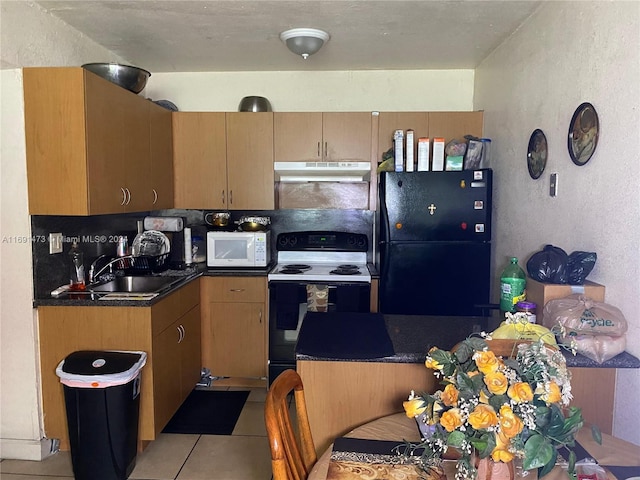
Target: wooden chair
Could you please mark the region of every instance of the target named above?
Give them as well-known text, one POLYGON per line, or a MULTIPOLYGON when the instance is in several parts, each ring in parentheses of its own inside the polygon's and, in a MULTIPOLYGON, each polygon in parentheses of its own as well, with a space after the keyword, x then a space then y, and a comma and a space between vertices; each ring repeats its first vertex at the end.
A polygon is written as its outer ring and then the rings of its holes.
POLYGON ((271 451, 273 480, 306 480, 313 466, 318 461, 311 433, 307 412, 302 381, 295 371, 290 369, 283 372, 273 381, 267 394, 265 404, 265 422, 271 451), (299 436, 295 433, 291 423, 288 394, 293 392, 294 396, 298 430, 299 436))

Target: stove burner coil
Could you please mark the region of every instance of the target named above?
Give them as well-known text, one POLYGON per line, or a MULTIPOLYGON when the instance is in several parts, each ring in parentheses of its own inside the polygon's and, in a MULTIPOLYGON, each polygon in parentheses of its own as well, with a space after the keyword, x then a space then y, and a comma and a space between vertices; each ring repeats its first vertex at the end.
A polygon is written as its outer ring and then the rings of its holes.
POLYGON ((297 274, 302 274, 303 272, 303 270, 296 268, 283 267, 285 268, 281 269, 279 273, 284 274, 290 275, 297 274))
POLYGON ((311 266, 306 264, 287 264, 283 266, 283 269, 291 269, 303 271, 311 269, 311 266))
POLYGON ((330 274, 341 275, 355 275, 360 274, 360 271, 358 266, 345 264, 346 265, 340 265, 335 269, 330 271, 330 274))

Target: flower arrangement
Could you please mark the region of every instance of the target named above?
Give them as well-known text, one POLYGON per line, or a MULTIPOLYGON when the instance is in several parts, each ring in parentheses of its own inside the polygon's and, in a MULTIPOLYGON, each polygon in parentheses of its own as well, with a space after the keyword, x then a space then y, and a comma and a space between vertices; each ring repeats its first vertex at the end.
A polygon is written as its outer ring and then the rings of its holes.
MULTIPOLYGON (((564 357, 558 349, 539 340, 510 340, 513 350, 503 357, 490 349, 491 337, 483 332, 478 336, 472 336, 461 342, 454 351, 447 351, 434 347, 428 353, 425 364, 441 381, 444 388, 434 393, 417 395, 413 391, 403 406, 407 416, 426 423, 430 432, 419 445, 408 444, 410 452, 422 449, 420 461, 425 468, 444 456, 448 449, 457 450, 456 480, 473 479, 476 473, 473 457, 490 458, 495 462, 509 462, 517 457, 521 459, 523 470, 538 469, 538 478, 547 475, 555 465, 559 447, 573 447, 575 433, 584 425, 580 409, 568 406, 571 399, 570 373, 567 369, 564 357)), ((570 473, 574 471, 575 455, 572 450, 568 460, 570 473)), ((507 323, 521 322, 521 318, 508 314, 507 323)))

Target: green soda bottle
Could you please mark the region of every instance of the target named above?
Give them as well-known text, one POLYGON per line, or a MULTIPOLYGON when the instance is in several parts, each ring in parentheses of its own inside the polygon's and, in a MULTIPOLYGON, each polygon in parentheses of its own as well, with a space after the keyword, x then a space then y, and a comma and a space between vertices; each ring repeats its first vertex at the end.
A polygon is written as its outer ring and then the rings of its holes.
POLYGON ((510 257, 510 263, 503 271, 500 278, 500 310, 504 312, 516 312, 516 303, 526 300, 525 284, 526 286, 526 274, 519 266, 517 257, 510 257))

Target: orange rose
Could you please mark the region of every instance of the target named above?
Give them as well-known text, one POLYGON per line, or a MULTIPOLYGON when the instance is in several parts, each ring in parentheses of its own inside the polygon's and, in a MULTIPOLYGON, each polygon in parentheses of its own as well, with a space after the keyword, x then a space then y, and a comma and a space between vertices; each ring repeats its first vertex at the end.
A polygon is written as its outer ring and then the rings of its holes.
POLYGON ((488 388, 491 393, 495 395, 499 395, 503 394, 507 391, 508 385, 508 381, 505 375, 501 372, 490 372, 492 373, 485 374, 484 381, 488 388))
POLYGON ((498 424, 498 419, 495 410, 490 405, 478 404, 470 414, 468 418, 468 422, 472 425, 473 428, 477 430, 490 427, 498 424))
POLYGON ((496 446, 491 454, 493 460, 497 462, 502 462, 506 463, 511 461, 514 457, 513 453, 509 452, 508 449, 510 442, 510 440, 501 434, 496 434, 495 437, 496 442, 496 446))
POLYGON ((404 402, 403 401, 403 406, 406 414, 408 418, 413 418, 425 412, 427 408, 427 404, 426 404, 421 397, 417 397, 404 402))
POLYGON ((484 404, 488 404, 489 402, 489 398, 485 392, 484 389, 482 389, 479 394, 479 402, 484 404))
POLYGON ((462 419, 460 411, 458 408, 453 408, 444 412, 440 419, 440 424, 449 432, 451 432, 462 425, 462 419))
POLYGON ((475 353, 474 358, 475 362, 478 368, 482 373, 487 374, 491 372, 495 372, 498 368, 499 364, 498 360, 495 355, 492 351, 482 351, 475 353))
POLYGON ((523 429, 524 426, 522 420, 517 416, 514 413, 509 405, 503 405, 500 409, 499 416, 500 414, 500 429, 503 435, 507 438, 512 438, 519 434, 523 429))
POLYGON ((510 386, 507 391, 507 395, 517 403, 522 403, 531 401, 533 398, 533 393, 529 384, 525 382, 519 382, 510 386))
POLYGON ((444 405, 449 406, 456 406, 458 399, 458 391, 453 384, 448 384, 444 389, 441 399, 444 405))
POLYGON ((546 393, 541 397, 547 404, 560 402, 562 398, 560 387, 554 381, 550 381, 548 385, 547 384, 548 389, 546 393))

